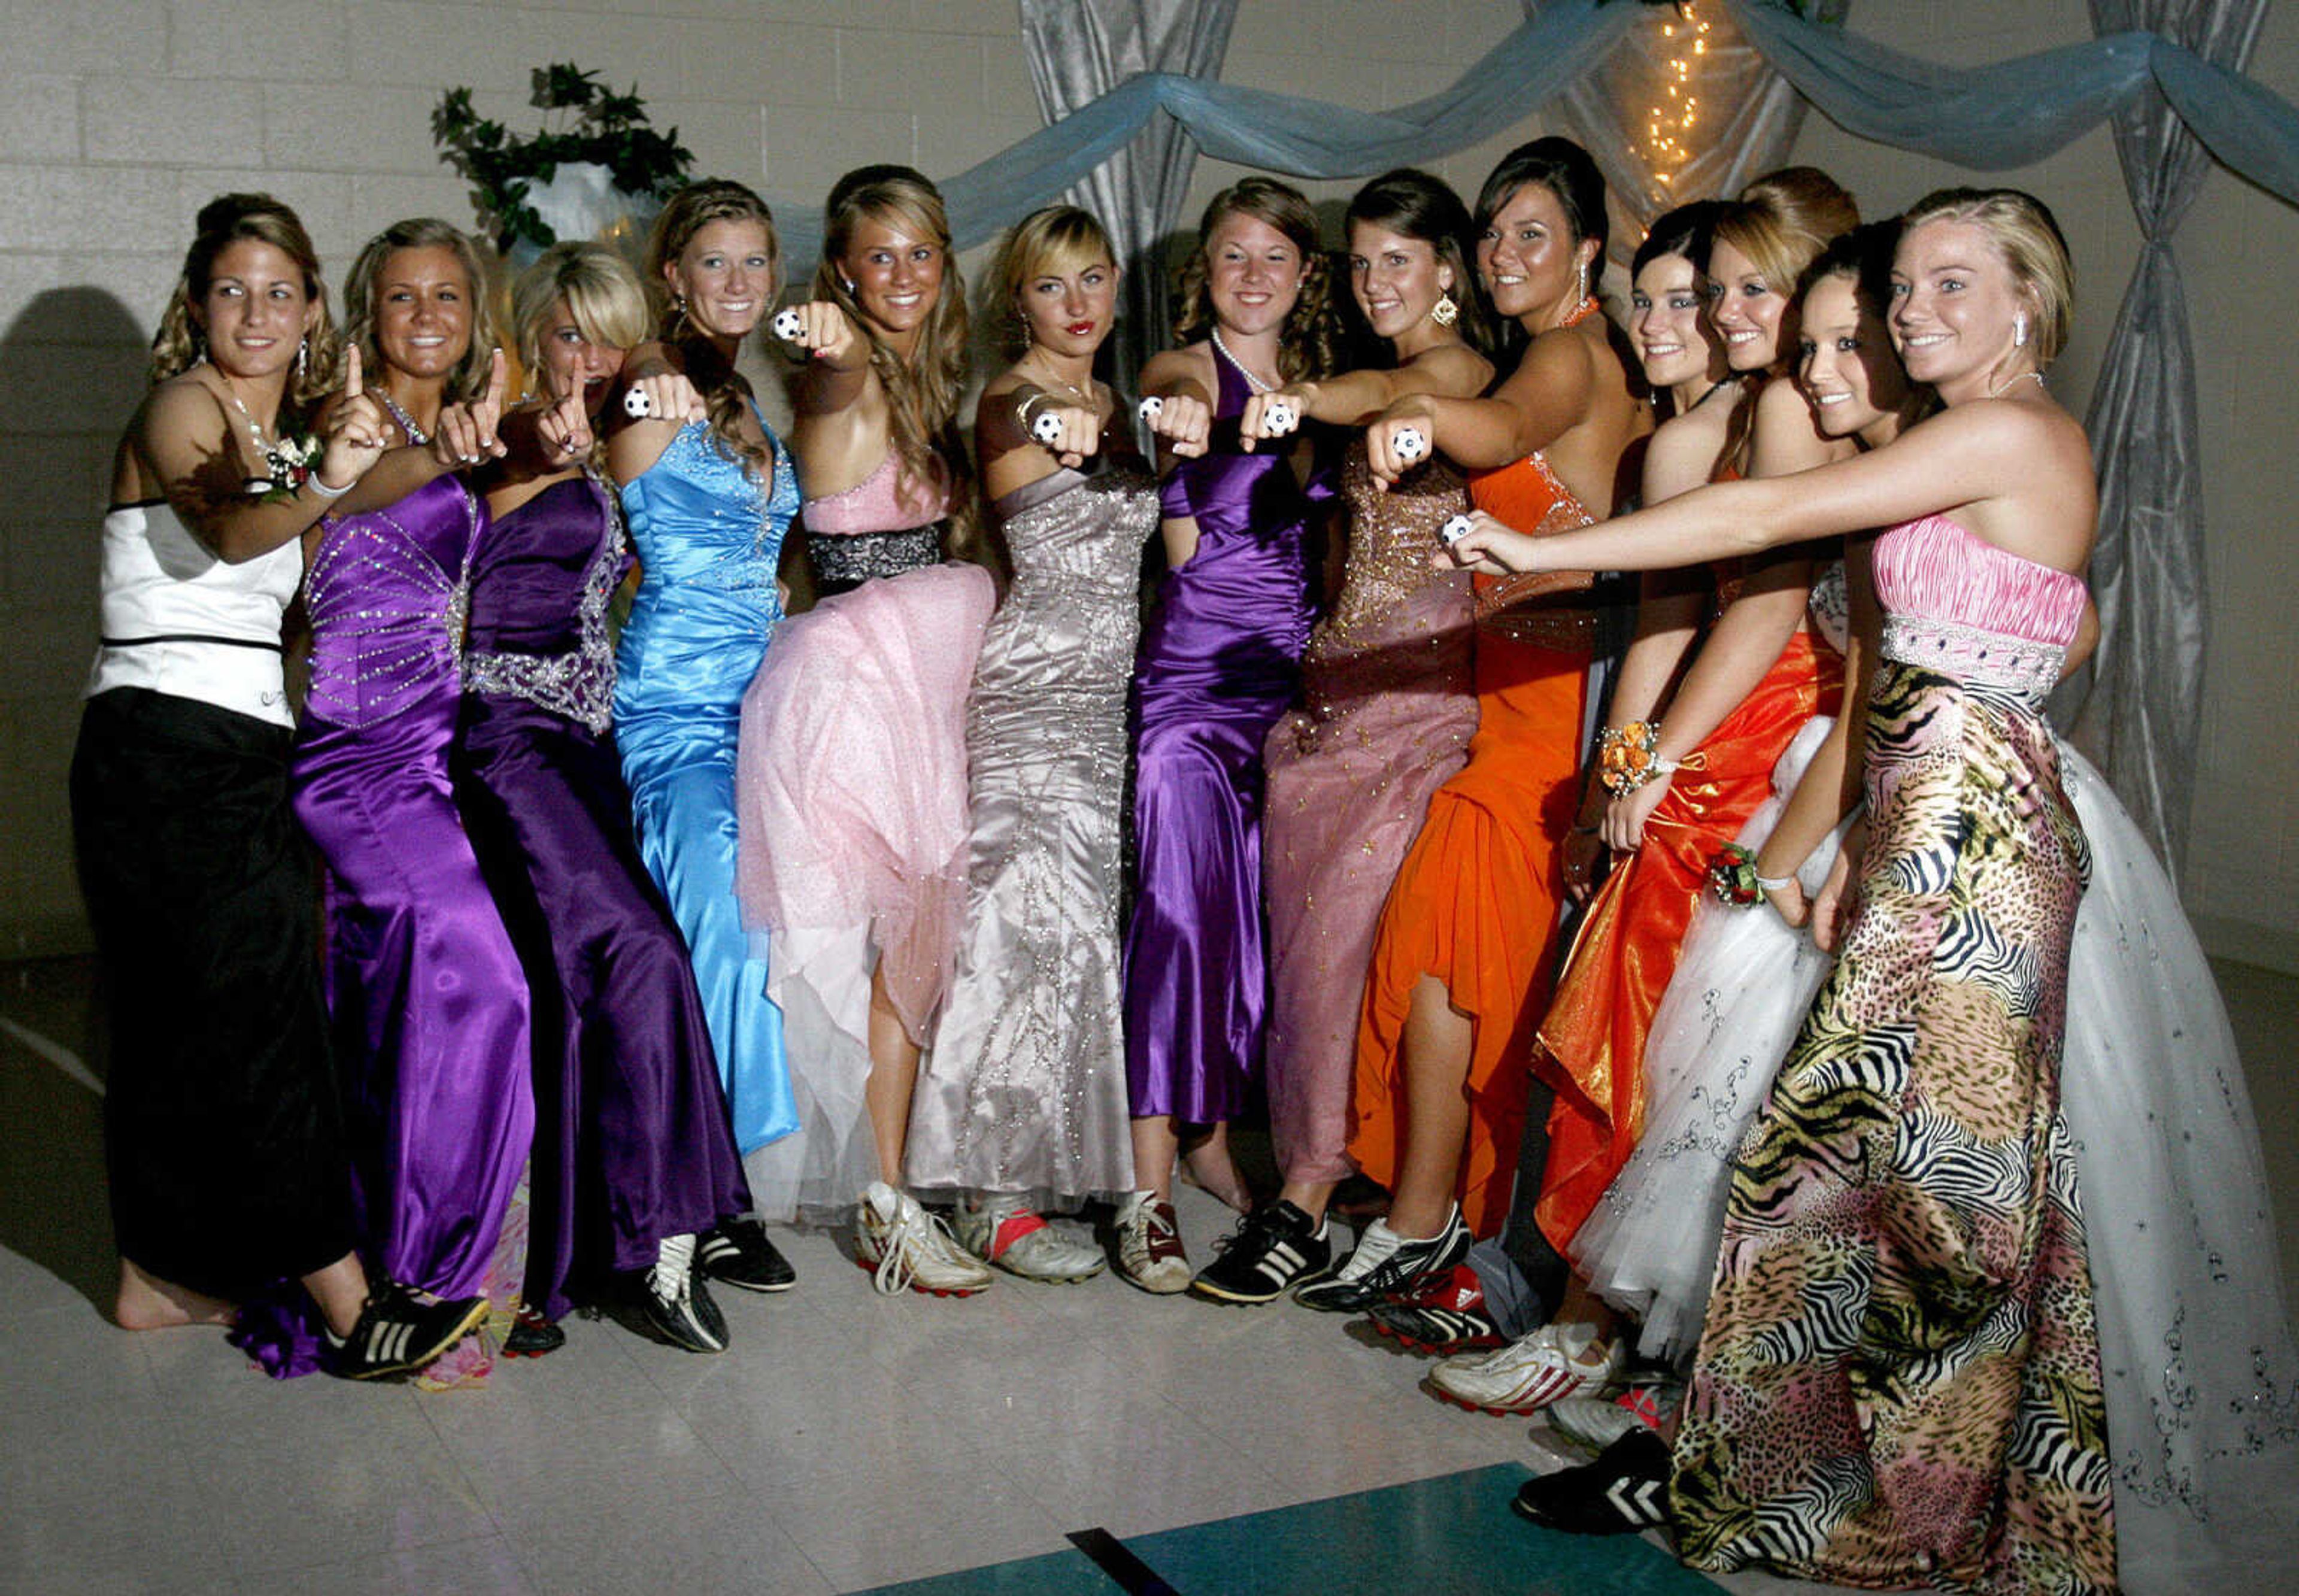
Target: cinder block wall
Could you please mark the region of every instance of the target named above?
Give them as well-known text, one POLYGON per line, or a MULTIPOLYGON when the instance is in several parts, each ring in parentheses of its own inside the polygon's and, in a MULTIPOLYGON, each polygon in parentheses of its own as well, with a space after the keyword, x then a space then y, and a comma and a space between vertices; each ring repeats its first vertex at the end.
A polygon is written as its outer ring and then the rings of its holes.
MULTIPOLYGON (((676 125, 702 170, 744 178, 776 202, 818 201, 837 174, 864 161, 898 159, 947 175, 1003 148, 1038 126, 1013 0, 563 0, 558 4, 273 4, 270 0, 0 0, 0 959, 85 947, 62 789, 92 636, 96 526, 118 429, 141 392, 143 353, 199 204, 226 187, 268 187, 300 209, 337 278, 362 238, 397 216, 431 212, 469 221, 464 186, 436 161, 427 117, 442 87, 469 84, 483 110, 525 128, 529 69, 569 59, 641 87, 660 126, 676 125)), ((2212 533, 2213 641, 2187 897, 2212 941, 2237 955, 2299 968, 2299 702, 2288 686, 2295 539, 2285 517, 2299 324, 2277 308, 2299 244, 2299 214, 2218 173, 2179 237, 2199 360, 2212 533)), ((1431 93, 1520 19, 1516 0, 1243 0, 1225 71, 1229 80, 1374 109, 1431 93)), ((2053 202, 2074 239, 2082 292, 2078 339, 2054 385, 2079 411, 2138 245, 2111 143, 2102 131, 2033 171, 2008 174, 2053 202)), ((1856 7, 1855 25, 1891 45, 1952 60, 1981 61, 2088 35, 2080 0, 2007 8, 1977 0, 1856 7)), ((1857 141, 1813 118, 1797 154, 1834 170, 1878 215, 1958 173, 1857 141)), ((2299 22, 2271 10, 2253 74, 2299 98, 2299 22)), ((1540 129, 1531 115, 1438 165, 1466 194, 1503 149, 1540 129)), ((1200 162, 1190 213, 1237 168, 1200 162)), ((1353 184, 1310 185, 1334 209, 1353 184)))

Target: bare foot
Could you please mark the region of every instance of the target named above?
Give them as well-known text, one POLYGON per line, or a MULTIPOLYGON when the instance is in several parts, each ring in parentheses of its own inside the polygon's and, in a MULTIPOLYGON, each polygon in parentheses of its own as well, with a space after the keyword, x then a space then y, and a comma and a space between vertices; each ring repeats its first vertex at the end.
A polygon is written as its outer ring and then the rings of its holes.
POLYGON ((1182 1158, 1179 1173, 1184 1181, 1209 1193, 1239 1213, 1248 1212, 1251 1206, 1251 1193, 1236 1168, 1224 1143, 1211 1139, 1188 1150, 1182 1158))
POLYGON ((140 1331, 194 1326, 229 1325, 237 1314, 236 1305, 160 1279, 123 1259, 113 1318, 121 1327, 140 1331))

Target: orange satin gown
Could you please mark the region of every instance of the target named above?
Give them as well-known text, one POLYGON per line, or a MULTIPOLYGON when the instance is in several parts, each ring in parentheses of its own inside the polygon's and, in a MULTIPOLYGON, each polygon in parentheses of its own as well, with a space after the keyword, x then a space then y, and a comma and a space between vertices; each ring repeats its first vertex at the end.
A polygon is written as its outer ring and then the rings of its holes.
MULTIPOLYGON (((1843 659, 1812 636, 1807 623, 1788 643, 1767 673, 1681 767, 1647 821, 1643 844, 1615 863, 1584 918, 1533 1051, 1532 1066, 1556 1093, 1548 1120, 1549 1149, 1535 1218, 1550 1243, 1563 1252, 1627 1160, 1642 1132, 1645 1106, 1643 1056, 1651 1020, 1678 961, 1711 857, 1735 836, 1770 793, 1773 768, 1797 731, 1818 711, 1835 712, 1842 694, 1843 659)), ((1720 571, 1720 611, 1738 587, 1732 572, 1720 571)))
MULTIPOLYGON (((1472 1110, 1458 1189, 1464 1219, 1477 1234, 1490 1234, 1508 1212, 1529 1083, 1526 1060, 1548 994, 1563 888, 1561 847, 1577 810, 1587 677, 1597 623, 1584 594, 1566 594, 1518 606, 1478 623, 1474 671, 1481 719, 1464 769, 1438 791, 1384 906, 1376 936, 1358 1032, 1349 1152, 1367 1176, 1393 1186, 1403 1138, 1402 1035, 1415 986, 1423 974, 1436 977, 1473 1024, 1473 1051, 1465 1088, 1472 1110)), ((1475 505, 1520 530, 1555 532, 1593 520, 1539 453, 1471 480, 1475 505)))

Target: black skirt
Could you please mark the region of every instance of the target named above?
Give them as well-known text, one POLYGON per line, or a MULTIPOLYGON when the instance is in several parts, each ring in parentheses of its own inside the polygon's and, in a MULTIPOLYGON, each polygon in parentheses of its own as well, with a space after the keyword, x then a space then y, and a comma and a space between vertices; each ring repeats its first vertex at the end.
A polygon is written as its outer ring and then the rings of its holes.
POLYGON ((104 1128, 112 1208, 119 1251, 153 1276, 212 1295, 237 1301, 270 1283, 311 1273, 341 1258, 353 1247, 349 1182, 318 968, 313 869, 286 801, 287 729, 205 703, 138 688, 113 688, 87 702, 70 777, 79 870, 96 938, 112 1037, 104 1128))

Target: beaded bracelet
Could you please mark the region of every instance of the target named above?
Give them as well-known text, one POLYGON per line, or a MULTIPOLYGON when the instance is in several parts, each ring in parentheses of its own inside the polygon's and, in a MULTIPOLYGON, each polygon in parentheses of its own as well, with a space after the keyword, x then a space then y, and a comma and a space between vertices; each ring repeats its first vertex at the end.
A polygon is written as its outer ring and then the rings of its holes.
POLYGON ((1658 723, 1639 720, 1620 727, 1606 727, 1599 735, 1598 771, 1605 786, 1618 796, 1636 791, 1662 775, 1672 774, 1679 767, 1678 761, 1659 759, 1656 754, 1660 729, 1658 723))

